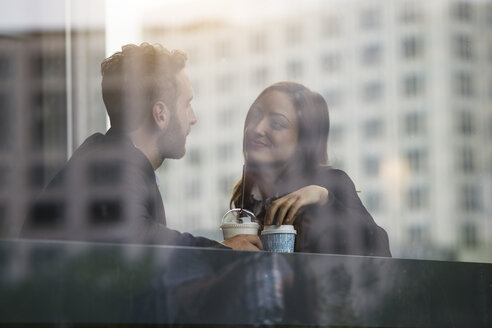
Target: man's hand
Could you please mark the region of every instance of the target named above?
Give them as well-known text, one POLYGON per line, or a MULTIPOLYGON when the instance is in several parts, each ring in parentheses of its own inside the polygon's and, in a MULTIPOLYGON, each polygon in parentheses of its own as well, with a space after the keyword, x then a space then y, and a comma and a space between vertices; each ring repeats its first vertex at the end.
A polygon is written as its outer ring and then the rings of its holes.
POLYGON ((305 206, 314 204, 323 205, 327 203, 329 194, 328 190, 320 186, 314 185, 309 185, 289 194, 286 195, 274 201, 267 210, 264 220, 264 225, 271 225, 275 223, 278 226, 285 224, 289 225, 293 224, 301 208, 305 206), (276 217, 276 222, 273 221, 276 217))
POLYGON ((256 235, 252 235, 242 234, 241 235, 237 235, 222 242, 225 245, 235 250, 240 250, 257 251, 263 248, 260 238, 256 235))

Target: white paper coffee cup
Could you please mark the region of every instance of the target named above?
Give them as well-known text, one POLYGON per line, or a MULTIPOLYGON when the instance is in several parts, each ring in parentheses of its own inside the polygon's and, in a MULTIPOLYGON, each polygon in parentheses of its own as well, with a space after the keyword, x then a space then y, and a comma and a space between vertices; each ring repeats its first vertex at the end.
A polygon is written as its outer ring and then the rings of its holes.
POLYGON ((243 223, 223 223, 220 227, 223 233, 224 240, 228 239, 240 234, 245 234, 258 235, 258 231, 260 227, 259 223, 253 222, 245 222, 243 223))

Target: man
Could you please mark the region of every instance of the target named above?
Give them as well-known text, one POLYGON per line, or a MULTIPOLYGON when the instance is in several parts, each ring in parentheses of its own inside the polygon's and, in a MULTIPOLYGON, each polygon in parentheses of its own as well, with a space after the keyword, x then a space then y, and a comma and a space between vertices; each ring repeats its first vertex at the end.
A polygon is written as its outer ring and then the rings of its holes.
POLYGON ((139 46, 131 44, 122 47, 122 51, 116 53, 103 61, 101 65, 103 99, 110 119, 111 127, 105 135, 98 133, 91 136, 78 148, 62 170, 54 178, 34 203, 23 228, 22 237, 112 242, 120 242, 226 248, 249 250, 257 250, 262 247, 259 237, 251 235, 240 235, 219 243, 215 241, 178 232, 167 228, 165 214, 156 176, 154 172, 166 158, 178 159, 184 156, 186 137, 197 120, 191 104, 193 93, 189 79, 184 69, 187 57, 182 51, 170 51, 160 45, 143 43, 139 46))

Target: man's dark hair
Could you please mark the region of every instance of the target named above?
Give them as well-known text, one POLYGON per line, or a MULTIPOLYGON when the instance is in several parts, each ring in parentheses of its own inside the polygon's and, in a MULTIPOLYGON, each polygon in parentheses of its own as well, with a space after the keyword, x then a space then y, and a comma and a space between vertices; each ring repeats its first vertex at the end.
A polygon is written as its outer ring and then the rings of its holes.
POLYGON ((134 44, 123 45, 122 50, 105 59, 101 64, 102 84, 102 94, 112 127, 118 128, 130 131, 138 127, 151 113, 151 108, 155 102, 161 100, 168 106, 174 107, 178 94, 176 79, 176 75, 184 68, 187 58, 186 54, 179 50, 169 50, 159 44, 142 43, 138 46, 134 44))

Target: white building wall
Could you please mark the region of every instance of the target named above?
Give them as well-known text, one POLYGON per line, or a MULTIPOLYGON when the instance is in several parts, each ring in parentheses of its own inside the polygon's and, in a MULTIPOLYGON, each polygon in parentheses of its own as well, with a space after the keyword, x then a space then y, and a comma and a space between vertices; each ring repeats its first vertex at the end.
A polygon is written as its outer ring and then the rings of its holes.
POLYGON ((305 14, 295 15, 250 26, 227 23, 194 29, 184 29, 151 26, 145 33, 150 41, 163 43, 167 48, 182 48, 190 54, 188 71, 196 92, 194 105, 198 118, 187 143, 188 153, 184 160, 166 162, 160 172, 169 225, 178 229, 220 238, 220 218, 227 209, 232 188, 240 177, 242 166, 242 130, 247 109, 265 85, 282 80, 295 80, 324 95, 330 108, 331 128, 329 155, 332 165, 344 169, 353 179, 362 199, 379 225, 388 231, 393 255, 438 258, 441 254, 462 245, 464 222, 476 222, 480 245, 487 245, 492 238, 490 224, 491 211, 486 199, 479 213, 463 214, 461 188, 464 183, 475 184, 490 189, 486 182, 492 168, 492 151, 484 146, 492 137, 491 81, 490 74, 492 41, 487 31, 492 23, 485 18, 486 2, 472 2, 475 13, 469 22, 457 22, 452 13, 454 1, 412 1, 390 2, 376 1, 322 2, 318 10, 305 14), (474 95, 467 100, 456 94, 453 84, 456 70, 471 71, 476 80, 474 95), (469 62, 457 59, 453 51, 453 39, 456 32, 471 35, 476 57, 469 62), (474 136, 464 138, 457 134, 457 111, 465 107, 472 109, 475 125, 474 136), (473 147, 475 157, 475 172, 464 175, 459 170, 459 147, 473 147), (422 52, 413 58, 403 57, 403 39, 414 36, 420 41, 422 52), (413 97, 404 94, 404 79, 413 75, 422 80, 422 91, 413 97), (421 113, 423 129, 414 134, 405 133, 406 116, 413 113, 421 113), (412 172, 406 154, 412 150, 422 150, 424 155, 421 172, 412 172), (371 64, 362 61, 364 49, 371 45, 381 47, 380 60, 371 64), (423 190, 422 207, 409 208, 409 191, 412 187, 423 190), (364 98, 364 89, 371 83, 381 83, 381 95, 370 99, 364 98), (379 135, 368 137, 365 128, 369 121, 382 121, 379 135), (365 165, 369 156, 379 161, 379 174, 371 174, 365 165), (252 50, 252 38, 259 35, 265 38, 263 51, 252 50), (288 66, 294 60, 302 66, 299 76, 289 75, 288 66), (338 58, 331 69, 323 67, 323 57, 329 54, 338 58), (191 164, 190 153, 201 153, 199 164, 191 164), (266 70, 263 78, 254 76, 260 68, 266 70), (332 34, 323 32, 324 23, 328 26, 332 34), (413 19, 403 18, 414 12, 413 19))

